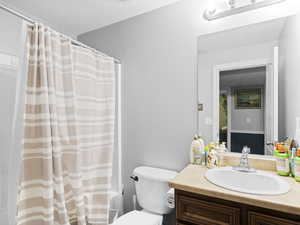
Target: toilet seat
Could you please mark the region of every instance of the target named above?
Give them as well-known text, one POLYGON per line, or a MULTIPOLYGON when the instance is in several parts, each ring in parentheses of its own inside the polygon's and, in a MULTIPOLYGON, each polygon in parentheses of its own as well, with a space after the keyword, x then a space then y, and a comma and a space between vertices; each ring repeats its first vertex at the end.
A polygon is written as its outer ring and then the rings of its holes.
POLYGON ((134 210, 122 216, 115 221, 112 225, 162 225, 162 221, 163 217, 162 215, 153 214, 149 212, 144 211, 140 211, 134 210))

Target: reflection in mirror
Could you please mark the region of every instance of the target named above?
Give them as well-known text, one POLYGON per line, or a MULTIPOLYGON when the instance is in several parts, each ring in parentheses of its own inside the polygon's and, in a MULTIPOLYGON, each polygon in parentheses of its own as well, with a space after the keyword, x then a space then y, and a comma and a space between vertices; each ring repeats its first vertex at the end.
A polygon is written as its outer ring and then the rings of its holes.
POLYGON ((235 70, 221 71, 219 74, 220 78, 219 103, 219 138, 220 142, 227 142, 227 148, 232 152, 240 152, 245 145, 251 148, 253 154, 264 154, 264 143, 265 139, 264 120, 265 114, 264 105, 266 94, 265 96, 266 80, 266 67, 256 67, 252 68, 240 69, 235 70))
POLYGON ((292 105, 293 97, 287 102, 287 97, 292 95, 290 87, 286 84, 296 86, 293 82, 299 82, 296 73, 298 67, 297 58, 300 54, 292 48, 300 45, 296 38, 300 36, 297 27, 300 23, 300 16, 297 15, 242 27, 237 29, 205 35, 198 37, 198 98, 199 104, 203 104, 204 111, 199 111, 199 131, 207 142, 217 141, 225 142, 229 151, 240 153, 244 146, 250 146, 252 154, 273 155, 273 148, 270 144, 283 140, 287 137, 293 138, 296 131, 295 121, 299 121, 300 110, 292 105))

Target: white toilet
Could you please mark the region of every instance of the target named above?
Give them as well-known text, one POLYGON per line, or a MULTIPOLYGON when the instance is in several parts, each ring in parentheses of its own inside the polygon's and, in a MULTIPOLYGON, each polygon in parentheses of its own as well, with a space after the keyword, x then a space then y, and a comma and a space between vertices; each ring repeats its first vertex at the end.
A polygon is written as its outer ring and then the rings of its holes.
POLYGON ((168 181, 174 178, 177 174, 177 172, 157 168, 147 167, 139 167, 134 170, 132 178, 135 182, 135 185, 138 203, 144 209, 141 211, 134 210, 122 216, 115 221, 112 225, 162 225, 163 215, 168 214, 172 211, 172 208, 168 207, 167 200, 167 193, 169 190, 168 181))

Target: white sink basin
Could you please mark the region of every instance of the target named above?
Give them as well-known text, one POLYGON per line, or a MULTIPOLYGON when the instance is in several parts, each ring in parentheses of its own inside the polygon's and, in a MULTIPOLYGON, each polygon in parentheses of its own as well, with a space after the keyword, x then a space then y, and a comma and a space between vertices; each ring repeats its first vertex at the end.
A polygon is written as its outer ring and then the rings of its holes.
POLYGON ((250 172, 242 172, 234 170, 230 167, 223 167, 221 168, 210 169, 206 172, 205 176, 210 182, 218 186, 231 190, 244 193, 260 195, 278 195, 286 193, 290 190, 290 185, 278 176, 272 174, 267 172, 262 171, 250 172))

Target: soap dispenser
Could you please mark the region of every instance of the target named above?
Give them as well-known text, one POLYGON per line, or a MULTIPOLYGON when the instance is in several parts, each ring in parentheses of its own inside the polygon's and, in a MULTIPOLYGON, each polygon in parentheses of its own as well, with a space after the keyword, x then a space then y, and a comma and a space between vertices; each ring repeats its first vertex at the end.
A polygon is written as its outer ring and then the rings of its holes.
POLYGON ((195 135, 192 142, 190 152, 190 163, 193 164, 198 164, 201 157, 200 152, 201 144, 198 139, 198 137, 199 136, 195 135))

